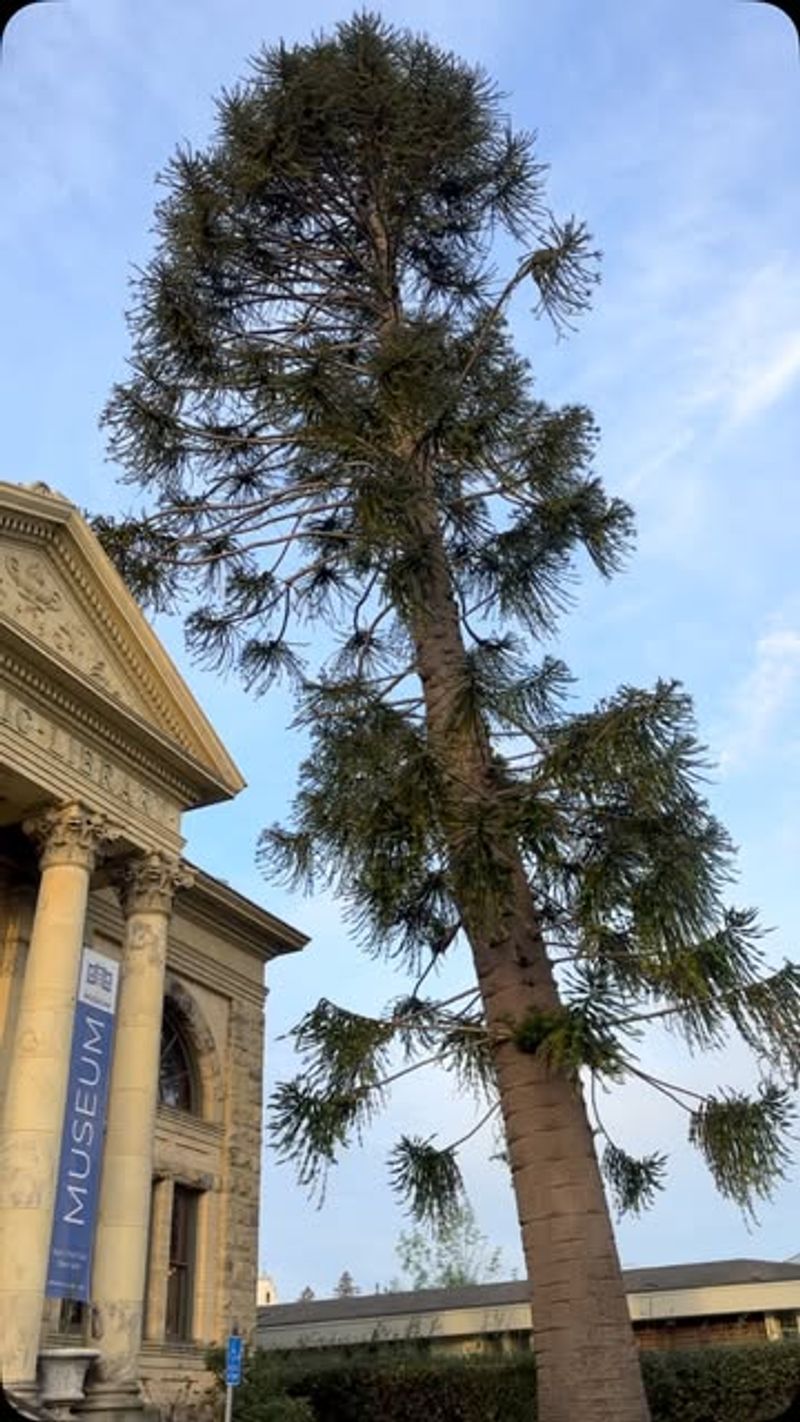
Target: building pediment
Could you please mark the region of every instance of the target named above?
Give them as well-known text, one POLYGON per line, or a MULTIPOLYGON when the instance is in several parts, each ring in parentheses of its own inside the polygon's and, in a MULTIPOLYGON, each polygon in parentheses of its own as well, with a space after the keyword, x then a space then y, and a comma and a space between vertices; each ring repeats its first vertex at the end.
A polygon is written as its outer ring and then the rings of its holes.
POLYGON ((96 726, 107 726, 110 735, 169 767, 182 786, 182 809, 231 797, 244 785, 239 771, 80 512, 64 498, 41 485, 28 486, 0 483, 0 637, 4 657, 48 682, 62 705, 76 708, 96 726))

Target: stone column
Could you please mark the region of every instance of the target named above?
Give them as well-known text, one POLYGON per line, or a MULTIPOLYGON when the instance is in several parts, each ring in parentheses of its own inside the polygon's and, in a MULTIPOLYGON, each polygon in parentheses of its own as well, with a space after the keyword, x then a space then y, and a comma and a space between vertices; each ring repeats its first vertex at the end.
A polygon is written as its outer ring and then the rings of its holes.
POLYGON ((161 853, 152 853, 123 865, 116 879, 126 924, 110 1091, 92 1284, 92 1342, 100 1351, 96 1380, 84 1408, 92 1413, 115 1418, 142 1408, 138 1385, 138 1357, 141 1346, 153 1162, 153 1142, 157 1101, 161 1027, 168 928, 174 892, 192 882, 192 877, 177 860, 161 853))
POLYGON ((10 861, 0 858, 0 1106, 5 1096, 5 1084, 18 1003, 22 985, 25 958, 29 941, 35 903, 35 885, 20 877, 19 866, 10 861))
POLYGON ((165 1337, 167 1280, 169 1267, 170 1239, 174 1194, 174 1180, 167 1176, 154 1181, 152 1189, 152 1201, 147 1282, 147 1294, 145 1302, 145 1336, 148 1341, 163 1342, 165 1337))
POLYGON ((23 826, 40 847, 41 876, 8 1067, 0 1133, 0 1366, 6 1387, 26 1395, 35 1393, 36 1366, 69 1065, 72 1032, 90 876, 101 846, 115 834, 104 817, 76 803, 47 809, 23 826))

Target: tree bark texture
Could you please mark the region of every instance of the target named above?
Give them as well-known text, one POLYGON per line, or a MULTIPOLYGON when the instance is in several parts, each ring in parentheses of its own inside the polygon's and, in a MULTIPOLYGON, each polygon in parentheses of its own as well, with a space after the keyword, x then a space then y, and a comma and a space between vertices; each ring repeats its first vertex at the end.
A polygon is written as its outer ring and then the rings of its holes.
MULTIPOLYGON (((537 1364, 538 1422, 648 1422, 649 1415, 609 1212, 580 1085, 566 1073, 549 1068, 537 1055, 523 1053, 508 1037, 508 1027, 532 1010, 547 1011, 559 1006, 559 996, 539 926, 536 908, 518 848, 512 842, 502 847, 509 869, 509 898, 494 924, 476 921, 467 907, 463 922, 471 944, 488 1027, 496 1037, 495 1060, 504 1125, 528 1275, 532 1285, 533 1336, 537 1364)), ((426 599, 411 628, 423 687, 429 745, 453 788, 453 855, 458 855, 458 800, 465 795, 490 801, 500 790, 487 739, 478 728, 457 732, 452 712, 464 674, 465 650, 432 487, 421 470, 420 484, 429 484, 417 511, 426 552, 426 599)))

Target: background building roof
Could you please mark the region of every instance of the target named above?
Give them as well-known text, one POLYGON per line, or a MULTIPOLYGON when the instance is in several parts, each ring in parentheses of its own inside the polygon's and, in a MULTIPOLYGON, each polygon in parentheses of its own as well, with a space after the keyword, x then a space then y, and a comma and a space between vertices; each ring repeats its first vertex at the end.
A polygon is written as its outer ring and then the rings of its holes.
MULTIPOLYGON (((259 1310, 259 1329, 277 1327, 286 1324, 302 1324, 380 1316, 384 1317, 467 1308, 489 1309, 529 1302, 530 1292, 527 1280, 512 1280, 467 1286, 402 1292, 387 1292, 269 1305, 259 1310)), ((800 1281, 800 1261, 734 1259, 623 1270, 627 1294, 676 1291, 733 1285, 800 1281)))

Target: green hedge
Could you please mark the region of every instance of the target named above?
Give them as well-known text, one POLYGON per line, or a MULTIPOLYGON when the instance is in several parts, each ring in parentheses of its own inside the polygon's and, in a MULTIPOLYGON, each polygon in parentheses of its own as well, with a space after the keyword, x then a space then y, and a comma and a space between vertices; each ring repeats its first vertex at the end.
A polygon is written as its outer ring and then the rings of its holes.
POLYGON ((353 1363, 347 1368, 300 1373, 287 1379, 290 1393, 301 1392, 312 1404, 316 1422, 518 1422, 534 1422, 535 1373, 530 1355, 521 1359, 501 1360, 451 1360, 423 1361, 412 1357, 368 1365, 353 1363))
MULTIPOLYGON (((529 1354, 507 1359, 425 1359, 414 1353, 402 1353, 396 1349, 381 1349, 376 1354, 344 1358, 333 1353, 291 1353, 277 1360, 273 1354, 256 1353, 246 1362, 244 1383, 237 1393, 234 1422, 274 1422, 265 1410, 267 1402, 282 1397, 309 1402, 314 1422, 535 1422, 531 1403, 535 1389, 534 1362, 529 1354)), ((287 1412, 286 1422, 295 1422, 287 1412)))
POLYGON ((785 1411, 800 1389, 800 1342, 775 1343, 713 1347, 682 1351, 652 1351, 643 1354, 643 1371, 654 1422, 769 1422, 785 1411))
MULTIPOLYGON (((531 1354, 469 1359, 427 1358, 388 1349, 371 1356, 291 1353, 280 1356, 255 1352, 247 1362, 244 1385, 237 1392, 235 1422, 327 1422, 535 1422, 535 1368, 531 1354)), ((771 1422, 780 1415, 800 1390, 800 1343, 787 1342, 643 1353, 642 1367, 654 1422, 771 1422)))

